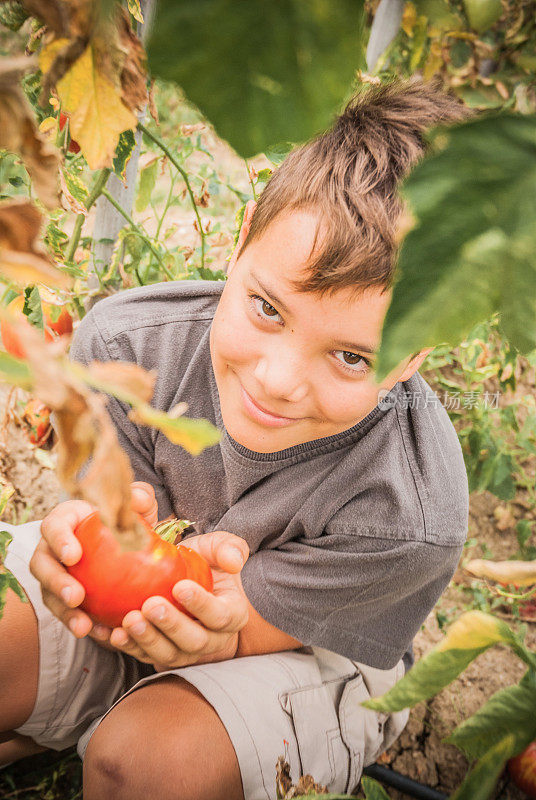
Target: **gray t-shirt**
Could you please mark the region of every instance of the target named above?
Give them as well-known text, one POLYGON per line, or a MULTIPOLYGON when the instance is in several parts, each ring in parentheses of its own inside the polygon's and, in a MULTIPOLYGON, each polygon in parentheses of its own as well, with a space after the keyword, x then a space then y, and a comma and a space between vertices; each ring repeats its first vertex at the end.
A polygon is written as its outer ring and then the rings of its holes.
POLYGON ((188 416, 210 419, 223 433, 220 443, 195 458, 154 429, 136 425, 127 418, 128 406, 110 397, 108 407, 121 443, 130 458, 136 479, 149 482, 156 490, 160 520, 171 514, 193 521, 192 534, 224 529, 245 538, 252 554, 242 570, 242 583, 249 600, 265 620, 307 645, 321 646, 376 668, 391 669, 405 653, 406 666, 411 663, 411 641, 449 581, 460 557, 468 526, 468 486, 460 445, 446 412, 418 372, 406 383, 398 383, 381 404, 350 430, 273 453, 256 453, 235 442, 224 429, 209 348, 210 327, 224 284, 216 281, 177 281, 131 289, 100 301, 80 324, 72 344, 71 357, 79 362, 125 360, 159 372, 152 406, 166 411, 183 400, 189 404, 188 416))

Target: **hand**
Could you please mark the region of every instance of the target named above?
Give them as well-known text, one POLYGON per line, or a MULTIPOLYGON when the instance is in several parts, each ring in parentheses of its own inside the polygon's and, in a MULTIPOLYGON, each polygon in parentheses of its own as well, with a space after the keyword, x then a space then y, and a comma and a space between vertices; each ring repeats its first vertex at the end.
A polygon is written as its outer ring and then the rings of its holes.
MULTIPOLYGON (((80 500, 69 500, 58 505, 44 518, 41 524, 42 537, 30 561, 30 571, 41 584, 43 600, 48 609, 65 624, 77 638, 89 635, 101 644, 109 639, 110 629, 100 625, 94 626, 89 616, 77 607, 83 601, 85 593, 83 586, 69 574, 63 565, 74 565, 80 560, 82 553, 80 544, 73 532, 79 522, 96 509, 88 502, 80 500)), ((132 507, 153 526, 158 522, 158 508, 153 487, 147 483, 139 481, 132 483, 132 507)))
POLYGON ((185 544, 195 550, 206 559, 213 572, 214 590, 212 594, 192 580, 181 580, 172 588, 172 595, 197 619, 192 619, 164 598, 156 596, 147 599, 139 611, 131 611, 125 617, 121 627, 113 630, 110 639, 112 645, 141 661, 152 664, 158 672, 199 663, 204 663, 234 658, 238 644, 238 633, 248 622, 248 605, 239 574, 249 555, 249 548, 242 538, 223 530, 188 538, 185 544))

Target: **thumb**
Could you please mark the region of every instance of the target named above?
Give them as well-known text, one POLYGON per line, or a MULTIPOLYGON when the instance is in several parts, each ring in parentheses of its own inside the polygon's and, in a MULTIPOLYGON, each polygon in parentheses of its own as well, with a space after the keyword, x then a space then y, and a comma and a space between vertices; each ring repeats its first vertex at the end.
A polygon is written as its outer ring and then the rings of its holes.
POLYGON ((216 531, 211 533, 207 533, 195 538, 195 542, 187 539, 186 544, 196 550, 208 563, 211 568, 218 568, 230 573, 239 573, 249 556, 249 547, 243 538, 226 531, 216 531))
POLYGON ((131 484, 132 492, 132 508, 137 512, 152 526, 156 525, 158 521, 158 504, 155 495, 154 488, 148 483, 140 481, 136 481, 131 484))

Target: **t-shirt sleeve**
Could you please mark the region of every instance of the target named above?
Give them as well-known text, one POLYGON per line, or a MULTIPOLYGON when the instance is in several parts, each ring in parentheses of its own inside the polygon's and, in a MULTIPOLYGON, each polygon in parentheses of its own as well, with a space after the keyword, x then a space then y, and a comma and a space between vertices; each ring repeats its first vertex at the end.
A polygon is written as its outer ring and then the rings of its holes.
MULTIPOLYGON (((158 518, 163 519, 174 513, 168 494, 154 467, 154 450, 148 430, 143 435, 139 427, 128 418, 129 406, 108 395, 106 407, 114 426, 120 445, 129 458, 134 474, 134 480, 147 482, 153 486, 158 504, 158 518)), ((111 352, 99 328, 96 312, 92 310, 83 319, 76 331, 72 342, 69 356, 71 360, 87 365, 92 361, 133 360, 111 352)))
POLYGON ((295 539, 275 549, 261 550, 251 555, 241 572, 244 589, 251 603, 264 619, 303 643, 336 651, 349 658, 379 669, 390 669, 404 656, 417 632, 451 578, 463 549, 461 545, 437 545, 421 541, 404 541, 351 533, 325 533, 316 539, 295 539))

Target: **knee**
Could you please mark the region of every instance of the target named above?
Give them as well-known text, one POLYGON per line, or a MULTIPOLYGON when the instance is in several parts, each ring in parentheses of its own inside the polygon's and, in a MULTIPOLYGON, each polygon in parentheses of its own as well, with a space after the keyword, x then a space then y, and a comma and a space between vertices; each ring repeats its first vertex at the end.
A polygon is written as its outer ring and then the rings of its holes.
POLYGON ((83 781, 84 789, 83 794, 84 800, 102 800, 113 797, 117 800, 128 796, 131 790, 131 777, 132 767, 128 770, 123 756, 124 746, 128 747, 127 741, 119 748, 118 743, 109 737, 102 723, 93 734, 87 748, 83 764, 83 781))

